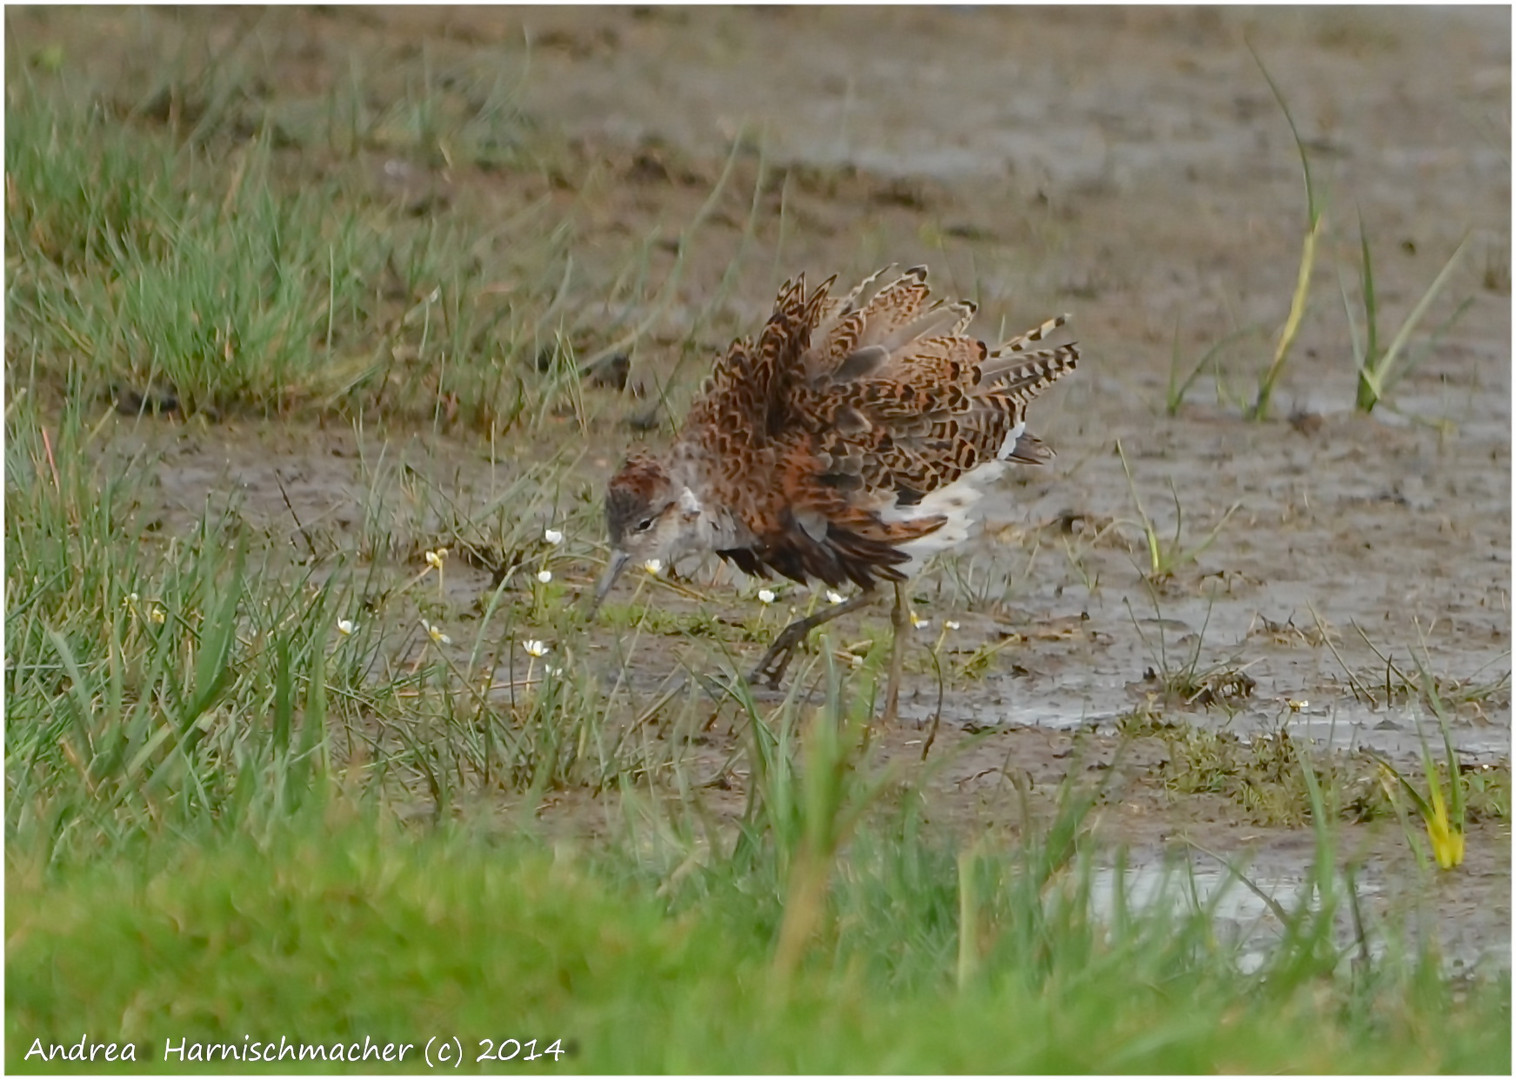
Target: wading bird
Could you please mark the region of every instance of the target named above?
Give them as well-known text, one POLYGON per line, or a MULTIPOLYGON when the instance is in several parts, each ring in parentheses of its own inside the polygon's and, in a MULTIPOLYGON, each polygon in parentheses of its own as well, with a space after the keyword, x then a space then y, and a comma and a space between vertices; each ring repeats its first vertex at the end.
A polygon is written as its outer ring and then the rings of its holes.
POLYGON ((672 448, 659 457, 635 450, 609 484, 605 503, 612 553, 594 596, 596 609, 629 561, 659 560, 666 565, 687 554, 712 551, 751 575, 860 586, 860 595, 789 624, 749 677, 777 686, 797 646, 817 626, 872 601, 877 580, 891 581, 895 589, 894 632, 883 720, 895 718, 909 610, 901 587, 927 557, 965 543, 982 490, 1011 463, 1039 464, 1053 453, 1025 428, 1026 407, 1041 391, 1077 366, 1076 345, 1032 348, 1067 321, 1060 315, 992 350, 965 332, 977 309, 970 301, 930 301, 926 267, 915 267, 876 291, 883 269, 841 298, 830 295, 835 277, 809 290, 803 275, 785 283, 757 340, 739 339, 717 363, 672 448))

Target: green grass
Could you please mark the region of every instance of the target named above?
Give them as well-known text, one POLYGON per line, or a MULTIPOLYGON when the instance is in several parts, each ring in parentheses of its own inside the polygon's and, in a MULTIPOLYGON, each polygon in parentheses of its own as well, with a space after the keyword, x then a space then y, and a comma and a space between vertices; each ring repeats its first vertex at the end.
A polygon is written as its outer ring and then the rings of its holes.
POLYGON ((141 397, 172 401, 185 413, 358 416, 370 412, 487 432, 534 426, 578 392, 571 364, 537 373, 531 360, 557 340, 572 227, 529 205, 484 233, 456 209, 413 218, 402 204, 375 191, 368 164, 348 162, 323 147, 305 147, 293 164, 262 116, 250 137, 211 134, 185 143, 169 125, 124 122, 24 70, 7 88, 9 368, 22 357, 45 387, 130 404, 141 397))
POLYGON ((951 854, 907 832, 859 839, 841 865, 795 972, 786 979, 773 964, 781 885, 771 852, 699 866, 679 879, 621 855, 592 856, 457 828, 411 837, 333 805, 326 816, 295 819, 260 844, 241 834, 210 842, 152 841, 125 860, 42 871, 13 861, 8 877, 7 1065, 16 1070, 33 1039, 74 1043, 80 1033, 137 1043, 138 1066, 163 1070, 166 1040, 242 1043, 244 1035, 316 1043, 459 1036, 470 1059, 483 1039, 562 1040, 570 1054, 550 1067, 580 1071, 1460 1071, 1508 1070, 1509 991, 1479 982, 1455 991, 1425 966, 1384 964, 1353 978, 1333 974, 1338 959, 1308 927, 1259 974, 1242 974, 1234 950, 1214 941, 1206 915, 1129 908, 1131 897, 1111 901, 1120 915, 1111 927, 1089 916, 1090 877, 1071 861, 1072 822, 1010 854, 975 854, 974 963, 960 986, 958 868, 951 854))
POLYGON ((1369 413, 1433 346, 1473 301, 1468 298, 1434 331, 1424 349, 1417 355, 1410 355, 1409 347, 1411 335, 1437 296, 1445 287, 1467 245, 1467 234, 1459 243, 1431 283, 1417 301, 1387 345, 1381 344, 1378 301, 1375 291, 1372 258, 1367 232, 1360 217, 1359 228, 1361 250, 1360 295, 1363 311, 1361 328, 1348 299, 1346 286, 1342 285, 1343 300, 1353 344, 1353 355, 1358 374, 1355 408, 1369 413))
POLYGON ((1311 282, 1317 258, 1318 244, 1324 228, 1324 210, 1313 181, 1305 146, 1282 93, 1249 42, 1248 47, 1286 119, 1300 159, 1307 204, 1307 222, 1295 287, 1286 319, 1280 330, 1272 358, 1267 368, 1260 373, 1256 395, 1248 414, 1256 420, 1267 420, 1273 394, 1286 365, 1308 306, 1311 282))
MULTIPOLYGON (((1386 345, 1380 324, 1381 311, 1367 229, 1360 214, 1357 243, 1360 314, 1355 311, 1343 273, 1338 274, 1356 380, 1355 409, 1366 414, 1387 397, 1397 383, 1426 358, 1474 301, 1465 297, 1416 350, 1412 348, 1412 337, 1423 318, 1450 282, 1470 239, 1466 232, 1426 289, 1421 293, 1386 345)), ((1285 371, 1309 308, 1312 282, 1327 243, 1325 199, 1312 174, 1307 148, 1283 93, 1251 44, 1247 45, 1285 119, 1298 155, 1306 199, 1306 220, 1294 289, 1269 362, 1259 373, 1253 400, 1242 411, 1253 420, 1268 420, 1277 386, 1285 371)), ((1249 331, 1237 330, 1218 339, 1183 376, 1176 335, 1165 398, 1165 413, 1171 417, 1178 413, 1191 386, 1222 349, 1249 331)), ((1223 393, 1219 367, 1215 367, 1218 396, 1223 393)), ((1485 279, 1499 285, 1499 273, 1487 274, 1485 279)))

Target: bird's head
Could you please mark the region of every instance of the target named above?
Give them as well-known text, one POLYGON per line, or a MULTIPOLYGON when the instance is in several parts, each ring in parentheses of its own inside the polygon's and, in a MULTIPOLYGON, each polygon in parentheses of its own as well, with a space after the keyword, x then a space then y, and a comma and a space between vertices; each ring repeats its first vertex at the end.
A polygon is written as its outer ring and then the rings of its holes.
POLYGON ((593 611, 604 599, 622 570, 630 563, 644 564, 654 559, 668 567, 677 557, 700 548, 701 503, 688 487, 674 482, 661 462, 644 454, 633 453, 608 485, 605 504, 611 551, 608 565, 596 589, 593 611))

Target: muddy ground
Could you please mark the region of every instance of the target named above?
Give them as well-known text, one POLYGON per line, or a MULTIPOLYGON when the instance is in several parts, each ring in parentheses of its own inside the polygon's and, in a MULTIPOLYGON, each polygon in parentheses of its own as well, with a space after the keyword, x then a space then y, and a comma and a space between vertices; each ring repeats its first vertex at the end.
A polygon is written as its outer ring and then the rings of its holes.
MULTIPOLYGON (((686 251, 682 279, 631 349, 633 389, 675 370, 671 354, 718 288, 726 299, 699 332, 710 351, 763 317, 778 281, 793 271, 858 276, 886 262, 930 264, 937 287, 975 298, 986 338, 1070 310, 1084 356, 1080 371, 1040 401, 1031 424, 1059 456, 1006 482, 974 550, 916 583, 921 613, 961 624, 941 645, 949 670, 936 749, 951 762, 929 782, 928 814, 970 829, 1015 821, 1014 776, 1048 789, 1071 770, 1106 771, 1133 715, 1252 737, 1281 730, 1342 751, 1365 747, 1414 761, 1419 706, 1384 660, 1414 676, 1413 650, 1452 699, 1453 739, 1470 764, 1510 764, 1510 15, 1507 9, 953 9, 332 9, 267 13, 255 28, 276 94, 317 95, 359 60, 371 71, 424 59, 436 69, 519 73, 519 107, 543 130, 563 137, 586 267, 606 266, 651 234, 653 274, 670 272, 679 236, 700 213, 739 139, 729 190, 686 251), (1467 233, 1464 255, 1413 341, 1467 307, 1372 417, 1354 413, 1352 344, 1342 291, 1356 304, 1359 219, 1373 244, 1383 335, 1390 337, 1467 233), (1248 42, 1288 97, 1327 216, 1308 311, 1266 421, 1243 418, 1289 309, 1308 217, 1297 149, 1248 42), (1182 512, 1181 555, 1171 573, 1153 575, 1138 520, 1138 499, 1167 543, 1182 512), (1165 408, 1167 387, 1223 343, 1173 416, 1165 408), (1176 691, 1164 678, 1187 670, 1213 680, 1176 691), (961 664, 988 644, 1003 645, 970 675, 961 664)), ((463 435, 230 420, 221 423, 119 422, 116 450, 154 449, 166 516, 199 514, 208 494, 237 490, 244 513, 292 533, 286 496, 305 525, 337 535, 358 527, 379 449, 446 484, 462 504, 487 502, 511 467, 463 435)), ((1160 768, 1168 744, 1149 733, 1121 757, 1101 828, 1153 862, 1179 839, 1251 858, 1260 878, 1287 887, 1314 852, 1309 830, 1265 823, 1224 793, 1176 793, 1160 768)), ((1510 839, 1505 823, 1481 823, 1471 837, 1467 868, 1431 885, 1454 957, 1509 956, 1510 839)), ((549 179, 405 161, 398 197, 470 201, 485 216, 568 195, 549 179)), ((86 52, 105 28, 156 46, 232 33, 230 16, 106 13, 95 16, 8 15, 13 31, 66 35, 86 52)), ((591 390, 601 404, 589 450, 575 460, 569 483, 595 491, 633 440, 668 438, 631 429, 648 400, 591 390)), ((1343 826, 1370 892, 1387 900, 1414 890, 1413 864, 1398 825, 1343 826)), ((901 728, 879 736, 895 755, 915 756, 938 711, 938 688, 922 647, 912 659, 901 728)), ((713 661, 710 644, 674 634, 641 650, 632 682, 644 694, 713 661)), ((610 351, 609 312, 587 292, 565 324, 586 357, 610 351)), ((718 570, 683 568, 706 599, 668 598, 672 609, 743 610, 718 570)), ((603 809, 569 792, 542 809, 561 828, 598 828, 603 809)), ((462 605, 489 587, 489 572, 460 566, 448 581, 462 605)), ((712 787, 713 806, 740 812, 742 774, 712 787)), ((706 764, 719 771, 736 735, 716 724, 706 764)), ((413 560, 429 540, 424 522, 394 547, 413 560)), ((846 639, 882 622, 883 612, 847 624, 846 639)), ((587 587, 597 570, 588 557, 570 583, 587 587)))

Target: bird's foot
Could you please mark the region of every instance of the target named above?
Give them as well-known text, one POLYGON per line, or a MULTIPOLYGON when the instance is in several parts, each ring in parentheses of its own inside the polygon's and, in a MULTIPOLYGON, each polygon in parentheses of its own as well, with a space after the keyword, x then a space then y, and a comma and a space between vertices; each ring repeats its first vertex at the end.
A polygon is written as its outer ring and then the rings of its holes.
POLYGON ((798 648, 812 630, 838 617, 849 613, 872 602, 873 594, 864 592, 842 603, 832 605, 807 617, 794 621, 781 632, 748 678, 751 683, 766 681, 770 688, 777 689, 784 673, 798 648))
POLYGON ((780 634, 749 675, 748 681, 753 684, 766 683, 770 689, 778 689, 783 676, 810 627, 796 623, 780 634))

